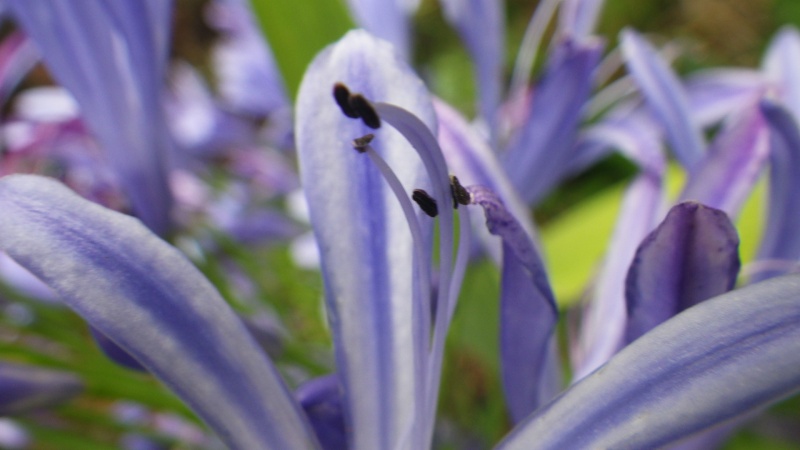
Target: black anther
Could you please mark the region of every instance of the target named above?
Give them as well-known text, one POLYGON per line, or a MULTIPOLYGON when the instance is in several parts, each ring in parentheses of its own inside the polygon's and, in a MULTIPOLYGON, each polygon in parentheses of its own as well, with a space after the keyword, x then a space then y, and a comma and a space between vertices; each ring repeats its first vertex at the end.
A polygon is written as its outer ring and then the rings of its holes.
POLYGON ((380 118, 368 100, 360 94, 355 94, 349 96, 349 104, 352 110, 363 120, 364 124, 373 129, 378 129, 381 125, 380 118))
POLYGON ((455 210, 459 204, 464 205, 469 205, 471 202, 471 196, 469 192, 461 185, 457 177, 451 174, 450 178, 450 182, 451 194, 453 198, 453 206, 455 210))
POLYGON ((350 99, 351 95, 349 90, 345 84, 341 83, 335 83, 333 90, 333 95, 336 102, 342 111, 347 117, 354 118, 359 118, 359 114, 351 107, 350 103, 350 99))
POLYGON ((431 217, 436 217, 438 214, 438 207, 435 199, 428 194, 427 192, 421 189, 415 189, 412 194, 412 198, 419 206, 421 210, 431 217))

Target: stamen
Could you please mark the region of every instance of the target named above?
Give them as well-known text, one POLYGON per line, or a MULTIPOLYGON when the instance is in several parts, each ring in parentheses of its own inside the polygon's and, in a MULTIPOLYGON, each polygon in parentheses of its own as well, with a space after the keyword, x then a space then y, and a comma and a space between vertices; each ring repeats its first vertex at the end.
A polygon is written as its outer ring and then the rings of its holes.
POLYGON ((513 71, 512 79, 509 91, 511 94, 522 92, 525 87, 529 85, 531 71, 535 64, 535 59, 548 24, 552 19, 561 0, 545 0, 540 2, 526 29, 523 40, 517 55, 513 71))
POLYGON ((425 191, 421 189, 415 189, 412 194, 412 199, 417 203, 421 210, 431 217, 436 217, 438 214, 438 207, 435 199, 432 197, 425 191))
MULTIPOLYGON (((454 289, 452 279, 460 279, 461 275, 454 274, 453 259, 454 236, 453 213, 448 207, 439 211, 439 280, 437 298, 439 302, 436 309, 444 313, 436 315, 428 357, 425 364, 427 376, 424 382, 426 404, 424 408, 425 413, 421 423, 426 424, 424 434, 428 440, 432 437, 435 413, 438 396, 440 372, 445 339, 455 301, 455 297, 449 293, 454 289)), ((429 176, 433 190, 432 198, 439 204, 447 204, 453 199, 446 161, 434 135, 424 122, 408 111, 397 106, 381 102, 371 105, 361 96, 351 96, 350 104, 368 125, 370 114, 374 114, 378 126, 384 120, 401 133, 418 153, 429 176), (358 104, 363 99, 364 105, 358 104)), ((428 311, 428 320, 431 320, 429 308, 421 308, 428 311)), ((425 340, 431 334, 425 333, 425 340)), ((429 265, 431 261, 422 261, 429 265)), ((368 154, 375 153, 367 150, 368 154)))
MULTIPOLYGON (((448 323, 452 320, 465 273, 469 261, 472 231, 470 225, 469 208, 461 208, 459 211, 459 239, 455 262, 453 268, 453 276, 451 282, 450 296, 448 315, 448 323)), ((467 189, 462 187, 468 195, 467 189)))
POLYGON ((381 120, 375 110, 367 99, 362 94, 355 94, 349 96, 349 104, 353 111, 363 120, 364 124, 371 128, 376 129, 380 128, 381 124, 381 120))
POLYGON ((418 288, 420 301, 413 303, 412 313, 415 318, 417 325, 421 327, 421 332, 415 335, 415 345, 418 355, 423 358, 418 363, 423 374, 427 371, 427 361, 424 357, 427 347, 427 337, 430 333, 431 318, 430 314, 431 294, 431 263, 424 249, 425 242, 422 230, 412 204, 401 182, 386 162, 370 145, 366 144, 360 152, 367 154, 381 173, 399 202, 411 232, 414 249, 414 259, 416 263, 419 279, 418 288))
POLYGON ((374 134, 368 134, 353 140, 353 147, 360 153, 366 153, 366 147, 371 143, 374 138, 374 134))
POLYGON ((349 89, 343 83, 339 82, 334 85, 333 91, 333 95, 336 102, 342 111, 347 117, 354 118, 359 118, 358 113, 351 107, 350 103, 350 99, 351 95, 349 89))
POLYGON ((459 204, 466 206, 471 203, 471 196, 469 192, 461 185, 457 177, 451 174, 450 179, 450 183, 451 193, 453 200, 453 206, 456 210, 459 204))

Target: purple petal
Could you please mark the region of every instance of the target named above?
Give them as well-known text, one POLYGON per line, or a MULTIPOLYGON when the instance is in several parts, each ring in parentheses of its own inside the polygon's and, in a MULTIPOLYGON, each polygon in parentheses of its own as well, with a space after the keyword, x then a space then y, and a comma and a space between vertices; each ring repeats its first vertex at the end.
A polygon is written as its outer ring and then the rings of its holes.
POLYGON ((34 410, 55 406, 68 400, 80 393, 83 389, 83 385, 77 377, 69 373, 65 372, 5 362, 0 362, 0 416, 28 413, 34 410))
POLYGON ((206 15, 211 25, 223 34, 212 50, 213 65, 218 78, 220 95, 231 109, 258 117, 263 117, 290 106, 285 87, 272 53, 255 21, 251 10, 246 1, 216 0, 210 4, 206 15))
POLYGON ((489 130, 495 130, 497 108, 501 97, 505 42, 504 1, 500 0, 440 0, 445 18, 456 29, 470 54, 475 68, 477 88, 479 99, 479 110, 483 119, 487 122, 489 130))
POLYGON ((359 26, 375 36, 391 43, 403 59, 409 59, 411 54, 410 47, 411 43, 409 25, 409 16, 412 12, 408 7, 408 1, 400 0, 347 0, 355 19, 359 26))
MULTIPOLYGON (((594 124, 583 132, 579 145, 588 146, 598 146, 604 148, 613 148, 637 164, 643 171, 655 174, 660 174, 664 172, 666 164, 660 140, 660 133, 638 108, 623 116, 611 116, 598 123, 594 124)), ((601 153, 601 150, 580 149, 576 153, 583 155, 594 153, 601 153)))
POLYGON ((568 390, 552 403, 538 411, 521 424, 499 445, 498 449, 617 448, 658 448, 699 431, 735 418, 751 410, 763 407, 800 390, 800 276, 788 276, 771 280, 730 292, 695 306, 664 323, 625 348, 602 368, 568 390))
POLYGON ((763 64, 763 68, 769 80, 777 89, 777 96, 795 116, 800 115, 800 87, 797 82, 800 77, 800 34, 796 28, 789 26, 784 26, 769 45, 763 64))
POLYGON ((166 62, 171 2, 151 0, 144 2, 105 2, 101 0, 86 0, 78 6, 60 2, 13 0, 7 2, 15 17, 38 47, 52 75, 73 94, 80 106, 83 117, 106 151, 138 216, 153 230, 163 235, 170 228, 171 195, 167 185, 165 164, 171 145, 161 105, 161 88, 166 62))
POLYGON ((276 358, 282 354, 284 349, 284 344, 288 333, 277 317, 267 312, 263 312, 252 316, 240 316, 240 318, 251 335, 266 354, 272 358, 276 358))
MULTIPOLYGON (((766 222, 766 227, 758 254, 760 260, 788 261, 793 263, 800 259, 800 201, 800 179, 797 175, 800 168, 800 132, 795 118, 786 109, 772 102, 762 102, 761 108, 770 130, 771 139, 769 201, 769 210, 766 222)), ((784 271, 767 271, 756 276, 757 280, 776 275, 784 271)))
MULTIPOLYGON (((461 114, 440 100, 435 100, 434 105, 439 123, 438 138, 448 166, 464 186, 475 185, 486 186, 499 197, 531 238, 535 240, 536 232, 527 207, 511 184, 489 143, 479 135, 461 114)), ((473 229, 477 230, 482 242, 499 262, 500 247, 484 227, 484 220, 477 215, 471 215, 473 222, 473 229)))
POLYGON ((560 28, 565 32, 577 36, 586 37, 594 33, 596 24, 604 2, 604 0, 564 0, 561 9, 559 17, 560 28))
POLYGON ((761 411, 755 411, 750 414, 746 414, 720 425, 714 426, 706 430, 702 431, 682 440, 675 444, 668 447, 668 450, 702 450, 722 448, 723 445, 737 429, 754 416, 761 411))
MULTIPOLYGON (((541 48, 544 36, 557 10, 561 0, 545 0, 537 4, 534 12, 530 18, 518 50, 515 61, 509 89, 510 95, 507 105, 514 109, 518 108, 518 104, 525 103, 529 100, 529 88, 531 76, 538 52, 545 53, 541 48)), ((502 123, 504 127, 511 124, 502 123)))
POLYGON ((696 166, 696 170, 691 173, 680 200, 693 200, 724 211, 731 217, 736 217, 744 202, 748 198, 760 175, 769 151, 769 142, 768 131, 760 112, 755 104, 738 116, 733 118, 715 139, 702 162, 696 166))
POLYGON ((171 76, 171 92, 166 105, 167 117, 172 134, 178 146, 187 154, 199 157, 213 157, 230 148, 251 145, 255 140, 255 127, 250 120, 240 117, 221 107, 211 96, 209 89, 203 81, 199 73, 187 64, 175 64, 171 76))
POLYGON ((53 180, 29 175, 12 175, 0 179, 0 248, 56 291, 63 301, 171 388, 233 448, 280 448, 315 447, 314 438, 296 403, 287 390, 276 370, 247 332, 242 323, 213 287, 184 256, 143 227, 139 221, 104 208, 81 198, 53 180))
POLYGON ((51 289, 28 271, 22 267, 13 260, 3 253, 0 253, 0 278, 5 285, 10 287, 23 295, 42 301, 51 302, 57 302, 57 297, 51 289))
POLYGON ((137 371, 145 372, 148 370, 138 362, 134 357, 117 345, 114 341, 110 339, 101 332, 93 327, 90 327, 90 331, 96 343, 107 357, 120 366, 137 371))
POLYGON ((468 190, 472 197, 472 202, 483 207, 486 217, 486 225, 491 233, 501 237, 503 242, 503 265, 501 285, 501 311, 500 315, 501 367, 505 397, 512 419, 517 422, 552 398, 559 390, 559 369, 555 346, 555 326, 558 319, 557 309, 542 260, 529 236, 494 193, 486 188, 479 186, 469 186, 468 190))
POLYGON ((31 69, 38 60, 38 55, 32 43, 22 32, 13 32, 4 39, 0 45, 0 101, 5 103, 18 82, 21 81, 27 71, 31 69))
POLYGON ((762 95, 767 85, 766 79, 764 75, 754 70, 744 69, 711 69, 693 75, 686 80, 686 92, 689 99, 689 106, 693 119, 703 126, 710 126, 718 122, 732 113, 737 113, 744 107, 749 107, 762 95))
POLYGON ((585 130, 582 140, 585 144, 616 149, 639 165, 642 171, 626 191, 619 217, 607 254, 593 289, 592 300, 587 306, 581 333, 572 354, 575 370, 575 379, 580 379, 604 363, 622 346, 626 319, 624 291, 625 277, 638 245, 656 224, 663 202, 663 175, 666 163, 657 129, 639 109, 621 105, 603 121, 585 130))
POLYGON ((347 434, 345 429, 344 410, 341 385, 338 376, 333 374, 311 380, 301 385, 297 390, 295 395, 305 412, 324 450, 347 450, 347 434))
POLYGON ((637 33, 628 29, 621 33, 621 46, 628 69, 636 82, 653 114, 660 120, 677 159, 686 168, 691 171, 699 164, 704 153, 705 144, 698 124, 693 121, 688 99, 678 77, 660 57, 654 48, 637 33))
POLYGON ((224 231, 239 242, 245 244, 254 244, 263 243, 272 240, 279 240, 290 239, 298 236, 302 228, 282 214, 276 211, 264 210, 256 210, 258 211, 246 212, 226 223, 221 224, 224 231))
MULTIPOLYGON (((358 30, 349 32, 344 38, 318 55, 307 71, 298 93, 296 133, 302 181, 308 202, 310 217, 319 246, 328 307, 337 358, 337 371, 341 377, 347 408, 347 423, 353 448, 392 448, 403 439, 415 420, 423 426, 422 367, 416 364, 423 356, 414 318, 415 305, 420 306, 419 289, 415 288, 414 245, 408 223, 396 198, 369 159, 353 150, 352 139, 374 132, 373 147, 389 164, 408 191, 427 184, 422 177, 422 165, 405 139, 389 125, 373 130, 343 114, 331 95, 334 83, 341 82, 375 102, 388 102, 406 109, 422 118, 429 130, 436 130, 435 116, 425 87, 390 44, 358 30)), ((425 216, 421 222, 429 234, 432 221, 425 216)))
POLYGON ((626 191, 617 223, 603 264, 592 292, 592 302, 588 304, 581 328, 578 345, 572 355, 574 362, 574 379, 579 380, 601 366, 623 346, 626 319, 625 302, 625 277, 639 244, 656 225, 663 200, 663 182, 661 174, 645 173, 638 176, 626 191))
POLYGON ((513 184, 527 202, 532 203, 541 198, 560 178, 568 164, 573 158, 578 126, 582 117, 581 113, 591 91, 593 73, 601 55, 602 45, 597 39, 580 42, 568 39, 561 43, 548 63, 545 74, 535 89, 529 116, 519 132, 512 140, 503 164, 513 184))
POLYGON ((632 342, 656 326, 682 311, 712 297, 725 293, 734 287, 740 266, 738 251, 739 240, 736 230, 724 212, 693 202, 685 202, 673 207, 665 219, 640 245, 629 271, 626 282, 626 296, 628 315, 626 342, 632 342))

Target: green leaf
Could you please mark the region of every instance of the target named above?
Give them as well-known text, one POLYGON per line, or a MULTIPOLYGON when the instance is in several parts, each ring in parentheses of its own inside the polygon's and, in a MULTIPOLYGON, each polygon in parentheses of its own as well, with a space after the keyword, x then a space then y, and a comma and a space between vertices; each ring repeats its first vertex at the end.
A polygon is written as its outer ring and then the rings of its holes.
POLYGON ((541 240, 549 277, 558 303, 563 307, 577 303, 605 252, 616 221, 625 184, 619 184, 600 192, 559 216, 541 230, 541 240))
POLYGON ((251 0, 251 4, 275 57, 278 66, 283 76, 288 90, 293 99, 296 94, 301 80, 307 66, 318 52, 327 45, 340 38, 347 30, 355 27, 342 0, 251 0))

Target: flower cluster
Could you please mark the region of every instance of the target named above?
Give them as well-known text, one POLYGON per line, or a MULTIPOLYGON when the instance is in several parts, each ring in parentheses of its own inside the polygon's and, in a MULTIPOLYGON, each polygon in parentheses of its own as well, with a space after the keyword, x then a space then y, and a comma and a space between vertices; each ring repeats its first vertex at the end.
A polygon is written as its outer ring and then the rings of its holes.
MULTIPOLYGON (((89 323, 94 339, 114 361, 157 378, 177 395, 227 447, 235 449, 422 449, 436 446, 438 407, 447 339, 469 265, 478 258, 492 259, 500 279, 499 308, 499 368, 510 431, 495 445, 497 449, 653 448, 676 444, 704 449, 716 444, 751 414, 800 390, 800 276, 791 274, 800 260, 798 188, 800 85, 793 77, 800 68, 800 33, 785 28, 769 46, 762 70, 709 70, 682 81, 654 46, 634 30, 622 31, 619 50, 626 74, 609 83, 603 42, 593 31, 602 3, 596 0, 542 1, 527 31, 509 90, 502 90, 504 33, 502 2, 441 0, 445 16, 458 32, 474 63, 479 113, 473 122, 430 92, 409 61, 408 12, 397 1, 384 11, 371 1, 350 2, 360 26, 318 53, 306 70, 292 106, 268 49, 253 27, 247 6, 233 0, 213 1, 214 23, 225 36, 218 55, 230 77, 223 77, 224 108, 190 67, 174 68, 175 86, 165 94, 171 1, 57 3, 26 0, 8 0, 4 5, 21 30, 7 37, 0 52, 0 93, 7 93, 39 56, 79 107, 48 123, 22 115, 14 120, 28 133, 0 157, 0 249, 18 272, 0 269, 4 282, 16 288, 48 288, 50 301, 64 303, 89 323), (252 328, 175 244, 195 231, 191 218, 199 216, 240 243, 296 237, 303 226, 253 200, 287 196, 300 186, 324 288, 324 303, 333 343, 331 373, 297 383, 260 345, 252 328), (559 309, 530 210, 560 183, 613 152, 621 153, 638 168, 624 195, 614 235, 569 338, 558 336, 559 309), (735 220, 764 172, 768 172, 769 208, 758 253, 743 277, 735 220), (558 9, 556 29, 538 80, 528 80, 542 34, 558 9), (687 176, 679 197, 668 200, 665 186, 669 164, 681 165, 687 176), (232 183, 222 201, 205 182, 221 160, 232 183), (60 165, 62 182, 27 172, 55 161, 60 165), (298 174, 284 162, 296 157, 298 174)), ((14 415, 61 403, 79 394, 81 381, 71 374, 2 360, 0 364, 0 415, 14 415)), ((211 251, 219 244, 210 237, 199 245, 211 251)))

